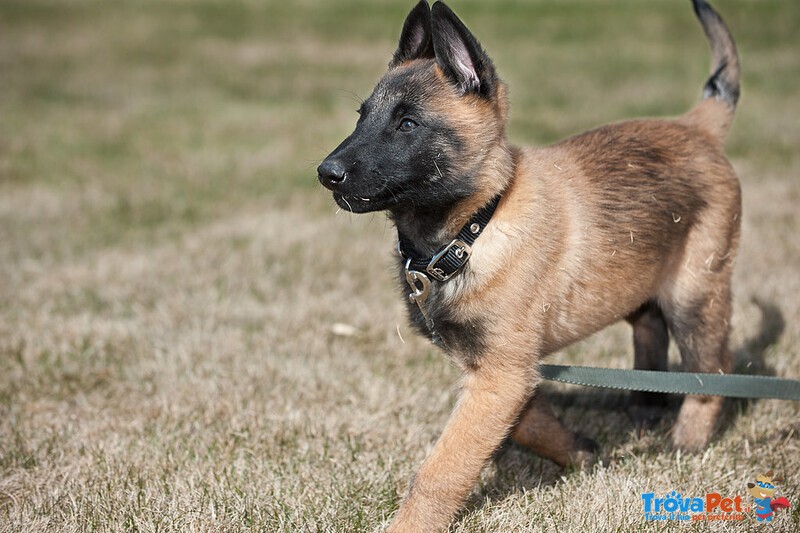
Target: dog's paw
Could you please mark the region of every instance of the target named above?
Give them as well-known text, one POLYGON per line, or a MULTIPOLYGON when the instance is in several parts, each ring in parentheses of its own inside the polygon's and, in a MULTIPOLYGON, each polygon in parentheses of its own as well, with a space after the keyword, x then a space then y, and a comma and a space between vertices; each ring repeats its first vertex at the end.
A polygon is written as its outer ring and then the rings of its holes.
POLYGON ((569 469, 576 471, 590 472, 597 461, 597 457, 599 450, 599 445, 593 440, 582 436, 577 438, 576 446, 574 451, 570 453, 570 460, 569 469))
POLYGON ((672 435, 672 444, 675 449, 678 449, 691 452, 700 451, 706 448, 710 441, 710 434, 706 434, 705 432, 700 432, 685 428, 676 426, 672 435))
POLYGON ((706 448, 712 437, 723 401, 721 397, 697 396, 686 396, 672 431, 672 443, 675 448, 690 451, 698 451, 706 448))

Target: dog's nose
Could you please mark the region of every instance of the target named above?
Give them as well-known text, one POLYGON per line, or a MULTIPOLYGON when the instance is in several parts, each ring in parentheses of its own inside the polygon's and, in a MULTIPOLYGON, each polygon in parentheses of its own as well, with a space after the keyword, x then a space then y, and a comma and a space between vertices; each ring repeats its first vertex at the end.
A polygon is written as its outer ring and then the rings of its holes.
POLYGON ((323 185, 329 188, 333 188, 345 181, 347 174, 343 163, 338 159, 326 159, 318 166, 318 178, 323 185))

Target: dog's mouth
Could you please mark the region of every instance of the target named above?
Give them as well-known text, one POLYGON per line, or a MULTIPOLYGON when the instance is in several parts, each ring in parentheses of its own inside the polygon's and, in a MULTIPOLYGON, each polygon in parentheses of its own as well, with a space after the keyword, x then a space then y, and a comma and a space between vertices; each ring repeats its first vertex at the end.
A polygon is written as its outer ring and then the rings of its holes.
POLYGON ((396 195, 390 191, 385 189, 372 195, 346 195, 339 192, 333 192, 333 197, 338 206, 343 209, 355 213, 364 213, 384 210, 396 204, 398 200, 396 195))

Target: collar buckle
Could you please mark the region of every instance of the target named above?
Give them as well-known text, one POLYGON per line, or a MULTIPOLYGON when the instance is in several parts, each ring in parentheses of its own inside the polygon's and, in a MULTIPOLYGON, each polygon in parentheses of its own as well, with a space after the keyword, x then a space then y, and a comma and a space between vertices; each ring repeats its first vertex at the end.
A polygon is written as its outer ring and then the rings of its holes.
POLYGON ((472 251, 471 246, 462 240, 456 238, 434 255, 426 268, 426 272, 435 279, 441 282, 449 280, 463 268, 468 261, 472 251))

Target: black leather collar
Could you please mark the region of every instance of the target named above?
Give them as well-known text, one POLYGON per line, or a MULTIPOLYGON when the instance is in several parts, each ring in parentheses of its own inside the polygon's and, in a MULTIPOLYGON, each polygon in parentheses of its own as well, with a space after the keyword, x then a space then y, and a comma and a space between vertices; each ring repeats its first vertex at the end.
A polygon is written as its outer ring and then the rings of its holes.
POLYGON ((498 194, 491 202, 479 210, 461 229, 455 238, 431 257, 423 258, 416 258, 408 252, 414 248, 406 238, 398 232, 398 251, 403 258, 407 260, 406 269, 424 273, 436 280, 443 282, 448 280, 460 271, 467 263, 471 254, 471 248, 477 238, 483 231, 491 219, 502 196, 498 194))

